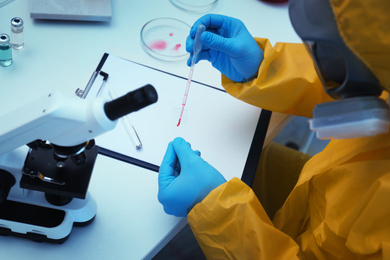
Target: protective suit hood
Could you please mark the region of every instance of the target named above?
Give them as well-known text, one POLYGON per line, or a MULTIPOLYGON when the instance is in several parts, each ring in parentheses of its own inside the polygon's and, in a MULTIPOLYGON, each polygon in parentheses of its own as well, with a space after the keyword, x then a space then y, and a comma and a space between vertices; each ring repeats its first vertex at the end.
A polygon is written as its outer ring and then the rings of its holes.
MULTIPOLYGON (((290 17, 293 27, 305 44, 313 58, 317 72, 323 84, 329 95, 336 99, 360 96, 379 96, 382 90, 378 80, 371 70, 363 60, 361 60, 359 54, 353 51, 348 44, 344 41, 343 32, 339 30, 338 21, 332 9, 331 3, 327 0, 292 0, 289 7, 290 17)), ((353 33, 360 30, 360 28, 353 31, 353 33)), ((353 13, 353 10, 347 10, 353 13)), ((359 39, 363 41, 366 39, 359 39)), ((342 29, 348 30, 343 27, 342 29)))
POLYGON ((317 105, 313 111, 313 119, 309 121, 311 129, 317 132, 317 137, 321 139, 336 138, 353 138, 370 136, 387 132, 390 125, 390 110, 386 102, 378 98, 384 89, 389 89, 390 55, 390 36, 388 26, 390 20, 382 10, 387 10, 384 5, 389 5, 389 1, 383 0, 375 3, 376 8, 372 9, 373 4, 363 0, 291 0, 289 7, 290 19, 295 30, 301 38, 312 58, 318 75, 326 91, 332 98, 341 100, 317 105))

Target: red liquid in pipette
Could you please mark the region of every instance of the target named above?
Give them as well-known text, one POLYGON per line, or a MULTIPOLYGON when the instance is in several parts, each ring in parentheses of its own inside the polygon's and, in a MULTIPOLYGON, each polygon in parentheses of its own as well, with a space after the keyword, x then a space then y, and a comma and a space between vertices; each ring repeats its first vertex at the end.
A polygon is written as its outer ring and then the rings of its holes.
POLYGON ((179 126, 181 122, 182 117, 186 103, 190 87, 192 79, 192 77, 194 69, 194 61, 193 61, 191 66, 186 88, 182 103, 182 108, 181 112, 177 126, 179 126))
POLYGON ((198 53, 202 50, 202 45, 200 39, 201 34, 205 31, 205 27, 202 23, 201 25, 198 25, 194 41, 193 48, 193 56, 192 58, 190 71, 184 96, 182 104, 182 108, 179 120, 177 126, 179 126, 180 125, 184 109, 187 99, 190 86, 192 79, 194 69, 198 53))

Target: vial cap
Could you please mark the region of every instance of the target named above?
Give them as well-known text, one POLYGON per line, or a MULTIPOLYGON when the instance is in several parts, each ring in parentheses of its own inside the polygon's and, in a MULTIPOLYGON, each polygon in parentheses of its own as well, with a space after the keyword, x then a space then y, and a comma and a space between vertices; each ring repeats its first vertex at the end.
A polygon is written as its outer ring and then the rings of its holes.
POLYGON ((8 35, 6 34, 0 34, 0 45, 8 45, 10 43, 10 39, 8 35))
POLYGON ((12 17, 11 24, 12 26, 16 28, 20 28, 23 27, 23 21, 22 19, 18 17, 14 17, 13 19, 12 17))

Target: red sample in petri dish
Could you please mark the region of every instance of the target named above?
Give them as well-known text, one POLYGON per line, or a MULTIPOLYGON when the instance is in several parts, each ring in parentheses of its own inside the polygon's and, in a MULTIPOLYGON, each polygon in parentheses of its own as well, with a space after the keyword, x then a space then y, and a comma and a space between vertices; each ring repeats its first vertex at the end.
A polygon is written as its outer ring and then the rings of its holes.
POLYGON ((187 36, 189 35, 190 27, 189 25, 177 19, 171 18, 158 18, 148 22, 142 27, 141 32, 141 43, 144 50, 150 55, 155 58, 166 61, 175 61, 184 60, 188 59, 189 55, 186 51, 184 47, 186 42, 187 36))

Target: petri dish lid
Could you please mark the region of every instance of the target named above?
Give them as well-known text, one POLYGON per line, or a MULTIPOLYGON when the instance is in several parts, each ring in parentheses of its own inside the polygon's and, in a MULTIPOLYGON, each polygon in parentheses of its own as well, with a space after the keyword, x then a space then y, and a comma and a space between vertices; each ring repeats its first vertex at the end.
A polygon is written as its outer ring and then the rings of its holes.
POLYGON ((198 13, 210 11, 214 6, 217 2, 217 0, 170 0, 171 3, 177 7, 186 11, 193 12, 198 12, 198 13))
POLYGON ((144 50, 150 55, 155 58, 166 61, 177 61, 182 60, 188 58, 189 54, 187 53, 185 48, 187 36, 189 35, 190 27, 189 25, 177 19, 171 18, 158 18, 152 20, 148 22, 142 27, 141 32, 141 43, 144 50))

